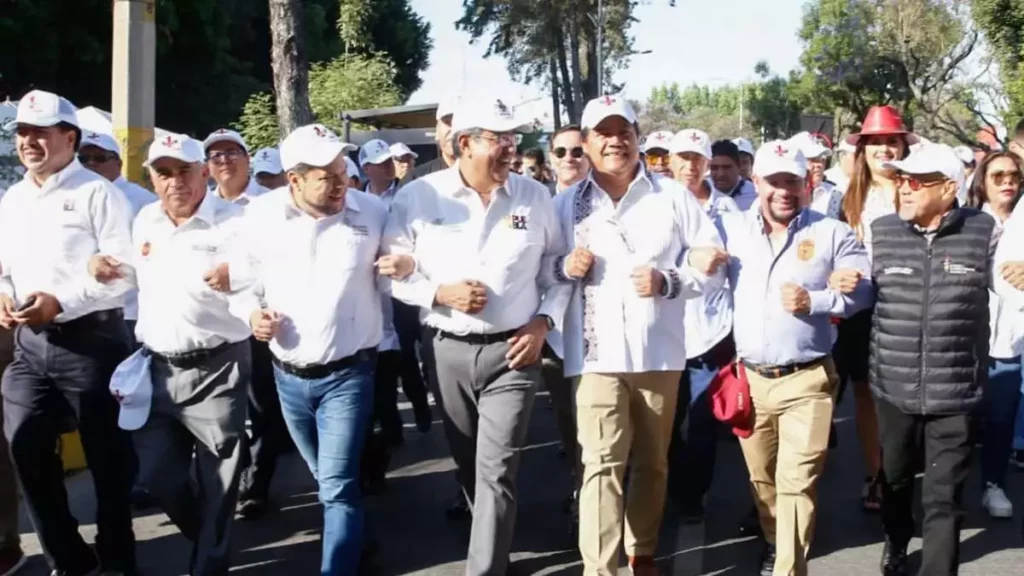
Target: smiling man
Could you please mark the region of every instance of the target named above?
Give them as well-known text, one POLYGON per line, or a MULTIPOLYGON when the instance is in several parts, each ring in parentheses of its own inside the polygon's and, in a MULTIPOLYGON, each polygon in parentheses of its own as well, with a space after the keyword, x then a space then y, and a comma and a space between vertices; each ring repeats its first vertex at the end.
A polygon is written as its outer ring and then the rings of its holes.
POLYGON ((556 198, 557 213, 568 245, 573 249, 556 271, 573 289, 563 332, 565 375, 576 380, 577 428, 582 454, 583 474, 579 500, 579 545, 586 576, 610 576, 616 574, 625 523, 624 547, 633 573, 640 576, 658 575, 654 559, 666 488, 668 450, 681 373, 686 363, 684 316, 686 299, 699 295, 707 282, 706 274, 723 267, 725 256, 716 229, 692 194, 674 180, 650 174, 640 161, 637 118, 629 103, 619 97, 605 96, 587 103, 582 118, 584 147, 593 167, 588 177, 578 186, 556 198), (630 493, 624 499, 623 484, 627 462, 631 467, 630 493))
POLYGON ((805 576, 815 517, 815 486, 824 464, 833 409, 833 391, 838 382, 830 353, 832 342, 831 316, 845 317, 872 304, 872 292, 868 278, 869 263, 865 252, 848 225, 805 208, 803 200, 807 164, 799 149, 781 140, 766 143, 756 152, 753 172, 759 200, 747 212, 722 214, 721 222, 730 256, 729 284, 733 292, 735 345, 739 372, 748 378, 754 418, 749 436, 740 440, 766 544, 759 575, 764 576, 805 576), (862 278, 850 294, 842 295, 828 287, 829 275, 837 268, 856 269, 862 278))
POLYGON ((466 575, 477 576, 507 573, 517 505, 516 479, 536 390, 542 379, 540 355, 548 331, 561 323, 569 288, 554 278, 556 259, 564 254, 564 245, 548 189, 536 181, 510 173, 516 145, 515 131, 527 129, 500 100, 483 99, 465 103, 456 111, 452 124, 457 162, 453 167, 410 183, 400 190, 391 208, 385 249, 416 264, 414 275, 392 285, 394 297, 427 310, 423 321, 435 330, 433 347, 447 435, 461 484, 473 509, 466 575))
POLYGON ((209 135, 202 144, 206 155, 209 173, 216 183, 214 193, 223 199, 243 206, 247 205, 253 198, 266 193, 268 189, 261 185, 250 175, 251 161, 246 143, 239 133, 228 129, 219 129, 209 135))
POLYGON ((17 327, 14 360, 3 374, 4 428, 27 508, 50 568, 59 574, 87 574, 99 569, 135 574, 135 557, 130 504, 129 437, 117 428, 117 403, 107 389, 113 369, 129 354, 129 339, 122 312, 127 285, 98 285, 87 276, 87 261, 99 251, 125 261, 131 260, 130 207, 123 194, 105 178, 82 167, 75 155, 82 138, 74 106, 59 95, 36 90, 22 97, 13 126, 18 157, 26 171, 24 179, 10 188, 0 202, 0 326, 17 327), (76 417, 86 458, 95 485, 98 532, 96 551, 84 542, 68 506, 63 474, 53 451, 71 409, 76 417))

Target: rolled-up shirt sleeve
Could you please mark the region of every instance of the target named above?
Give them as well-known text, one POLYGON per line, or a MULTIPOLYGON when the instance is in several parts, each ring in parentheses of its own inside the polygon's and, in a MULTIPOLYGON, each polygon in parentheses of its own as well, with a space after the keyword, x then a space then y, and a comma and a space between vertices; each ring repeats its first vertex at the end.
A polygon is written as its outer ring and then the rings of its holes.
POLYGON ((850 294, 843 294, 836 290, 829 288, 808 291, 810 302, 810 315, 826 315, 846 318, 873 305, 874 293, 870 270, 870 262, 864 247, 857 239, 852 229, 844 224, 835 231, 836 237, 832 270, 851 269, 861 271, 862 278, 850 294))

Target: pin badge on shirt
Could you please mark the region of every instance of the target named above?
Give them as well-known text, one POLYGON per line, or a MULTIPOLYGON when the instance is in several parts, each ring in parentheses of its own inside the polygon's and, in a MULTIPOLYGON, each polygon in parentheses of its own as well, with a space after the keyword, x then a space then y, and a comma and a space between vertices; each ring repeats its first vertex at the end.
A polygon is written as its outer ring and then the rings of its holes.
POLYGON ((75 209, 75 203, 73 199, 66 199, 63 204, 63 210, 66 211, 74 211, 75 209))
POLYGON ((141 249, 141 255, 144 257, 148 257, 151 251, 151 244, 147 241, 142 244, 141 249))
POLYGON ((813 241, 809 239, 805 239, 798 244, 797 249, 797 255, 798 259, 805 262, 811 260, 814 256, 815 250, 815 246, 813 241))

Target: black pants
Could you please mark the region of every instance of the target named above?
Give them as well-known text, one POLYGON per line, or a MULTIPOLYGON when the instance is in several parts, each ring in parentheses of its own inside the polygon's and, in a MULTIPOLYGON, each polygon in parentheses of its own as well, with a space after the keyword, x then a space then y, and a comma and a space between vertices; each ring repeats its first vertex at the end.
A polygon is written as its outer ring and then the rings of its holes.
POLYGON ((2 379, 6 436, 28 510, 47 560, 52 568, 75 574, 86 572, 96 567, 96 557, 78 532, 78 523, 69 508, 62 464, 54 450, 69 414, 76 419, 88 465, 93 477, 96 496, 98 533, 95 548, 104 570, 135 572, 135 550, 130 503, 130 436, 118 428, 118 404, 109 391, 110 378, 115 368, 129 353, 129 339, 121 313, 106 311, 42 329, 19 327, 15 335, 15 357, 2 379))
POLYGON ((284 452, 290 439, 283 417, 273 372, 272 355, 267 344, 250 337, 249 341, 252 361, 252 376, 248 391, 248 413, 251 424, 249 435, 249 452, 244 456, 245 469, 242 475, 239 492, 239 500, 257 499, 266 500, 279 455, 284 452))
POLYGON ((945 416, 926 416, 906 414, 887 402, 876 398, 884 475, 882 518, 887 540, 895 546, 905 547, 914 534, 914 521, 912 515, 915 476, 918 462, 924 461, 924 477, 922 486, 923 522, 922 562, 919 574, 923 576, 949 576, 958 574, 960 532, 964 516, 963 495, 970 468, 972 416, 968 414, 945 416))
POLYGON ((419 309, 392 298, 395 329, 398 335, 401 354, 401 361, 399 375, 403 391, 417 413, 429 412, 429 406, 427 397, 426 374, 433 369, 429 364, 429 358, 425 354, 422 372, 417 354, 416 345, 424 333, 419 321, 419 309))

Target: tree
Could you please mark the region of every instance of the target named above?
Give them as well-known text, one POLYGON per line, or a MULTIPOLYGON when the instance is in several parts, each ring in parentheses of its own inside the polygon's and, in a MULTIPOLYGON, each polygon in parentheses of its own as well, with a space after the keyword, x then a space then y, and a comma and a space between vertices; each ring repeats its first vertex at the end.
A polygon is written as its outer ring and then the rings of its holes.
POLYGON ((429 65, 429 54, 434 44, 430 36, 431 26, 412 10, 409 0, 340 0, 340 11, 336 26, 346 54, 372 54, 376 52, 386 52, 393 63, 397 84, 401 90, 403 101, 423 84, 420 75, 429 65))
MULTIPOLYGON (((356 54, 344 55, 326 63, 314 64, 309 73, 309 98, 314 119, 340 132, 342 128, 341 113, 346 110, 393 106, 402 103, 401 88, 395 79, 395 66, 385 54, 378 53, 373 55, 356 54)), ((245 105, 242 113, 235 125, 252 148, 276 146, 281 137, 273 95, 264 92, 253 95, 245 105)))
POLYGON ((277 111, 281 139, 296 128, 311 123, 313 116, 309 100, 308 57, 303 46, 302 27, 302 5, 300 0, 270 0, 270 25, 272 41, 272 64, 274 76, 275 107, 277 111))
POLYGON ((974 22, 983 34, 990 52, 998 70, 998 80, 995 85, 985 84, 980 87, 996 109, 996 117, 985 123, 991 126, 999 119, 1006 126, 1011 127, 1024 117, 1024 0, 972 0, 971 5, 971 12, 974 22))

